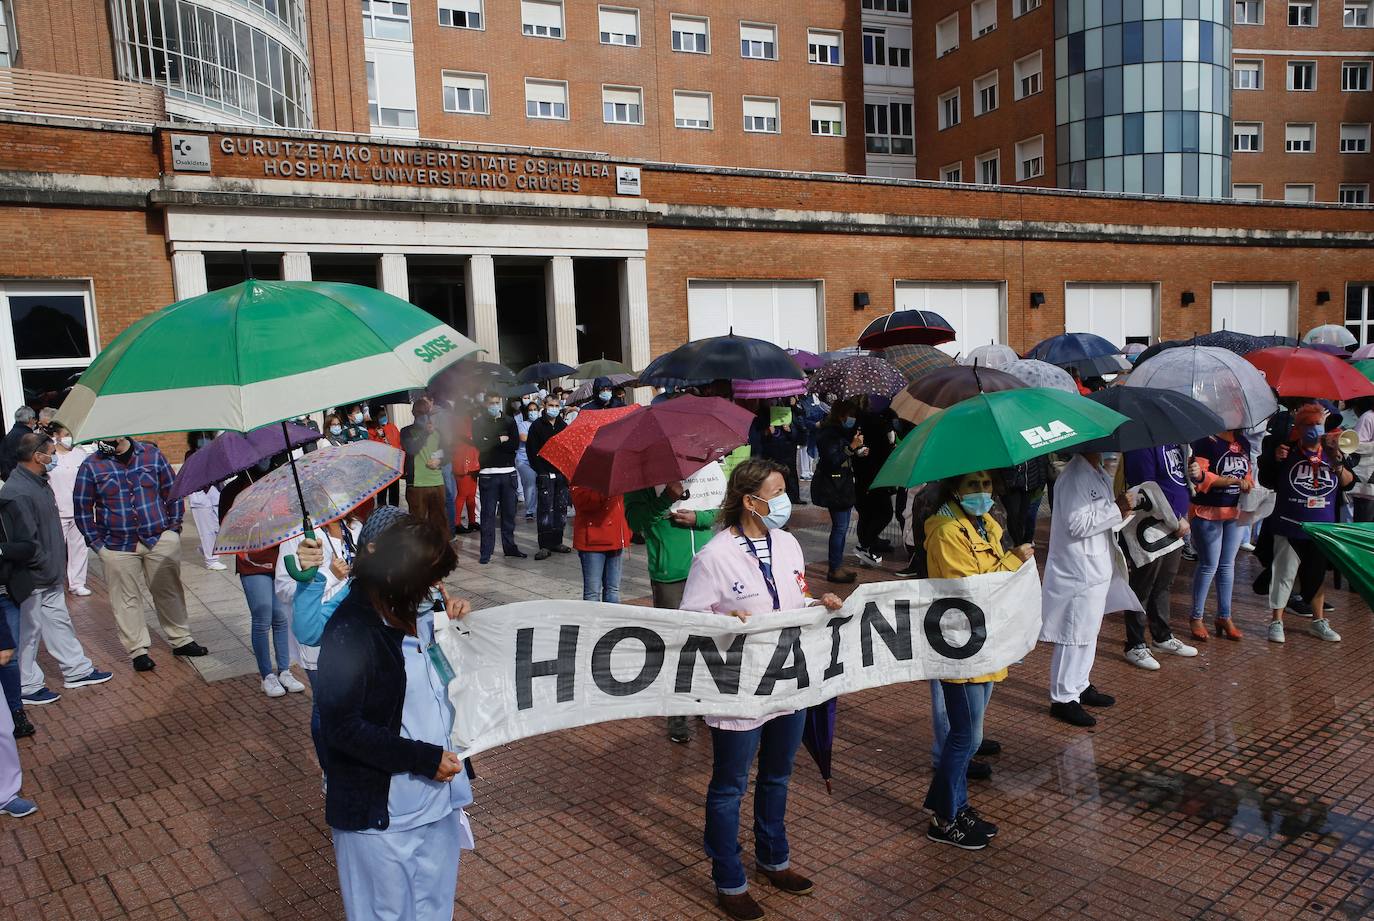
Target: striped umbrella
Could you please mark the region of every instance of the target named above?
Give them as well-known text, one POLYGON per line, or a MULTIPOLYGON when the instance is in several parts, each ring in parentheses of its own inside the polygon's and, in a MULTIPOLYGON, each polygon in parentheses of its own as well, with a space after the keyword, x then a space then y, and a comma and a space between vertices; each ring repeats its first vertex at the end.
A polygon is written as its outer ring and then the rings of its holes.
POLYGON ((935 370, 956 365, 955 359, 935 347, 924 345, 901 345, 885 349, 881 355, 884 359, 899 370, 907 383, 913 383, 935 370))
POLYGON ((736 398, 770 399, 805 394, 807 390, 807 382, 802 380, 782 378, 755 380, 732 380, 732 394, 736 398))
POLYGON ((841 399, 850 399, 865 395, 876 395, 890 399, 906 385, 906 380, 898 369, 882 359, 872 356, 858 356, 832 363, 815 372, 810 379, 808 391, 814 394, 832 394, 841 399))

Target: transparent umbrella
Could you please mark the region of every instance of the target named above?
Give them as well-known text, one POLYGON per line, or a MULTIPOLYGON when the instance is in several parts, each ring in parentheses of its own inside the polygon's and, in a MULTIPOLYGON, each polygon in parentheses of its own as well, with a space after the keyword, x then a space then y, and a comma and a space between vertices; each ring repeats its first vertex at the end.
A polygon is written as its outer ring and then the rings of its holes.
POLYGON ((1347 329, 1343 326, 1335 324, 1327 324, 1312 328, 1302 339, 1302 342, 1309 345, 1327 345, 1336 346, 1348 350, 1352 349, 1359 344, 1358 339, 1347 329))
POLYGON ((1126 381, 1126 386, 1172 390, 1193 397, 1221 417, 1228 429, 1250 429, 1278 410, 1277 400, 1265 378, 1252 364, 1233 352, 1217 347, 1191 346, 1169 349, 1139 363, 1126 381))
POLYGON ((991 343, 978 346, 958 358, 958 364, 963 365, 991 368, 995 370, 1004 371, 1013 363, 1020 359, 1014 349, 1007 345, 995 343, 991 343))
POLYGON ((1046 387, 1074 394, 1079 394, 1077 386, 1068 372, 1059 367, 1037 359, 1020 359, 1007 366, 1004 371, 1024 382, 1028 387, 1046 387))

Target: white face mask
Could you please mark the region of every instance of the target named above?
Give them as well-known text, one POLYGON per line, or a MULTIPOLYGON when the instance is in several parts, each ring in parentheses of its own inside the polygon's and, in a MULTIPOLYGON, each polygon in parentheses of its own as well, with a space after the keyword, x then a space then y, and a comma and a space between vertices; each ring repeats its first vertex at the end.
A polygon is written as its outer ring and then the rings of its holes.
POLYGON ((57 440, 62 447, 69 449, 73 446, 72 436, 67 436, 63 436, 57 440))

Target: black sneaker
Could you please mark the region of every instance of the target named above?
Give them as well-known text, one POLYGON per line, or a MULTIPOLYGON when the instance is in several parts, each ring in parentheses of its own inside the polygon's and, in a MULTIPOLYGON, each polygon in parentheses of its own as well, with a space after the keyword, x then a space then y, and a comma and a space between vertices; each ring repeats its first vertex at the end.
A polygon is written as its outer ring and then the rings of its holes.
POLYGON ((156 663, 147 654, 143 654, 136 657, 132 660, 132 664, 135 671, 142 672, 151 671, 156 667, 156 663))
POLYGON ((1182 558, 1186 561, 1194 562, 1198 559, 1196 552, 1190 547, 1185 545, 1183 549, 1182 558))
POLYGON ((523 559, 529 556, 525 553, 517 549, 518 550, 504 552, 504 556, 508 558, 518 558, 523 559))
POLYGON ((1113 706, 1116 702, 1115 698, 1100 691, 1090 684, 1080 695, 1080 703, 1086 706, 1105 708, 1113 706))
POLYGON ((1323 613, 1330 613, 1336 610, 1334 605, 1329 602, 1323 601, 1323 613))
POLYGON ((951 845, 967 850, 981 850, 988 846, 989 840, 987 836, 974 829, 962 824, 957 820, 946 825, 933 820, 927 829, 927 838, 932 841, 951 845))
POLYGON ((968 780, 989 780, 992 775, 992 767, 985 762, 971 760, 966 770, 966 776, 968 780))
POLYGON ((673 743, 684 744, 691 740, 690 722, 687 716, 673 716, 667 718, 668 737, 673 743))
POLYGON ((551 556, 551 550, 544 548, 542 548, 536 552, 534 556, 535 560, 540 561, 547 559, 551 556))
POLYGON ((563 554, 572 553, 572 548, 565 544, 561 544, 551 549, 554 552, 563 554))
POLYGON ((208 649, 204 646, 194 641, 192 641, 173 649, 174 656, 191 657, 200 657, 208 655, 208 649))
POLYGON ((26 712, 21 708, 20 710, 12 711, 13 723, 14 724, 13 735, 15 739, 30 737, 36 734, 36 728, 28 717, 26 712))
POLYGON ((1286 606, 1287 610, 1298 616, 1309 618, 1313 618, 1313 611, 1309 602, 1296 596, 1291 597, 1286 606))
POLYGON ((1092 715, 1087 713, 1078 701, 1052 702, 1050 708, 1050 714, 1055 718, 1072 725, 1085 728, 1095 726, 1097 721, 1092 715))
POLYGON ((977 756, 984 757, 999 755, 1002 751, 1002 747, 1001 743, 994 740, 984 739, 975 753, 977 756))
POLYGON ((990 840, 998 834, 998 826, 982 819, 981 815, 973 807, 968 806, 959 815, 956 822, 981 834, 990 840))

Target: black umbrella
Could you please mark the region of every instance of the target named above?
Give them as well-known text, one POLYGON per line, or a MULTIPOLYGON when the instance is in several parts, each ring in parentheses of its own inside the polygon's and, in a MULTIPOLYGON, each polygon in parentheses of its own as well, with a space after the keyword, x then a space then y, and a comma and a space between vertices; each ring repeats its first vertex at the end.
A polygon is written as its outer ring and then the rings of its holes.
POLYGON ((933 311, 919 310, 901 310, 878 318, 868 325, 857 340, 860 347, 867 349, 879 349, 902 344, 916 344, 934 346, 953 341, 956 337, 955 331, 946 319, 933 311))
POLYGON ((519 372, 517 380, 522 383, 528 383, 546 381, 565 376, 572 375, 576 368, 560 362, 547 361, 545 362, 537 362, 526 367, 519 372))
POLYGON ((783 348, 764 340, 730 334, 688 342, 654 362, 638 377, 642 385, 667 386, 686 380, 756 380, 776 378, 805 379, 805 374, 797 363, 783 348))
POLYGON ((1128 417, 1127 421, 1108 436, 1074 446, 1074 452, 1126 451, 1168 444, 1186 444, 1227 429, 1224 420, 1205 405, 1192 397, 1170 390, 1143 387, 1117 386, 1092 393, 1088 398, 1128 417))
POLYGON ((1198 335, 1189 339, 1164 341, 1150 347, 1136 357, 1137 365, 1164 350, 1175 347, 1196 345, 1222 348, 1239 355, 1244 355, 1261 348, 1273 345, 1289 344, 1296 345, 1295 341, 1288 337, 1261 337, 1229 330, 1220 330, 1214 332, 1198 335))

